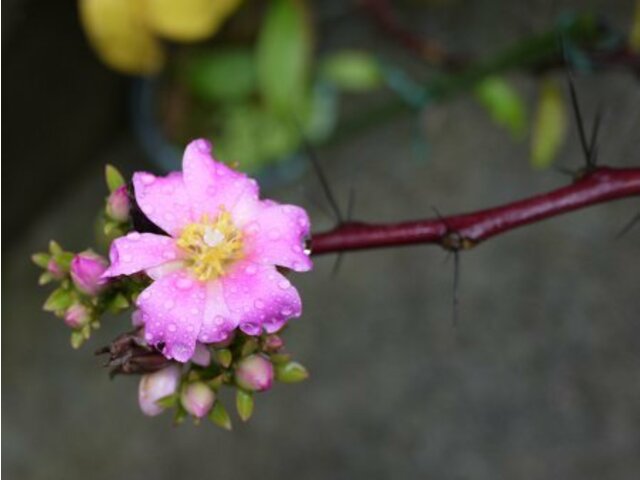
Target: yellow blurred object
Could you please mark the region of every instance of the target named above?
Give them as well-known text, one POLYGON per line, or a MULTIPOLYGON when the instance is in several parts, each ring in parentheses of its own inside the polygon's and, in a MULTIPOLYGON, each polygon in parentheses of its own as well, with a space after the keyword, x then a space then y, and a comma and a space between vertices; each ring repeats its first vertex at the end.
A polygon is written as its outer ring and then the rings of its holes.
POLYGON ((640 53, 640 0, 636 0, 635 11, 633 22, 630 34, 629 45, 631 49, 634 53, 640 53))
POLYGON ((203 39, 215 33, 224 21, 239 5, 242 0, 145 0, 147 10, 146 14, 149 24, 153 30, 163 37, 177 41, 195 41, 203 39))
POLYGON ((238 7, 242 0, 79 0, 79 6, 81 22, 92 46, 104 62, 111 67, 124 73, 145 75, 157 73, 164 65, 165 55, 161 37, 180 42, 188 42, 202 40, 216 33, 226 18, 238 7))

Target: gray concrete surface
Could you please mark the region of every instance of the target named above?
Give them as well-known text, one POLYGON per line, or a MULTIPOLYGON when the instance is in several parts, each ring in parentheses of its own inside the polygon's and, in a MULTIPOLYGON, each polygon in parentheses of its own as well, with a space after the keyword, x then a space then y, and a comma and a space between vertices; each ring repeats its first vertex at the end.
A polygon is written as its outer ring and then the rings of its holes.
MULTIPOLYGON (((110 318, 87 346, 75 352, 68 345, 68 332, 61 322, 39 309, 47 293, 36 286, 37 272, 27 258, 54 236, 72 250, 90 246, 93 216, 104 194, 99 167, 89 167, 79 181, 54 198, 4 256, 2 276, 3 352, 3 472, 7 479, 170 479, 185 478, 416 479, 635 479, 640 468, 640 232, 638 228, 619 241, 613 235, 639 208, 637 199, 602 206, 551 220, 498 238, 462 256, 461 317, 456 329, 451 322, 452 263, 445 262, 445 253, 433 247, 415 247, 348 254, 338 277, 329 277, 333 258, 318 258, 314 272, 294 277, 304 299, 304 316, 286 333, 287 346, 311 370, 311 378, 301 385, 280 385, 258 398, 254 419, 229 434, 211 426, 172 428, 169 417, 146 418, 138 411, 135 378, 109 379, 90 352, 129 325, 127 318, 110 318)), ((413 121, 398 118, 344 144, 319 151, 335 189, 345 202, 352 172, 356 169, 357 219, 385 221, 431 215, 433 205, 445 213, 477 209, 559 186, 565 179, 554 172, 532 173, 527 164, 527 144, 514 144, 470 99, 466 98, 428 110, 424 118, 431 149, 428 161, 416 161, 412 149, 413 121)), ((604 98, 612 113, 603 128, 601 160, 618 166, 638 164, 640 121, 640 90, 636 81, 623 73, 579 80, 586 110, 592 113, 597 100, 604 98)), ((309 172, 299 184, 267 192, 274 198, 308 206, 317 231, 332 224, 307 198, 320 196, 316 178, 309 172)), ((131 170, 145 165, 130 140, 118 140, 97 160, 112 161, 131 170)), ((564 166, 579 164, 579 149, 573 132, 561 156, 564 166)), ((529 80, 515 77, 519 88, 532 100, 535 87, 529 80)))

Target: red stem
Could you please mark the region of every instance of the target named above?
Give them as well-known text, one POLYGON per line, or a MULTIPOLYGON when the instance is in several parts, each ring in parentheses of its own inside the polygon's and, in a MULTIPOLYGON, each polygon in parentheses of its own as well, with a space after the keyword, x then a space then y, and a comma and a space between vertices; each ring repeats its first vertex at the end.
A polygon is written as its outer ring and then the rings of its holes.
POLYGON ((312 253, 316 255, 330 253, 393 246, 417 244, 437 244, 451 250, 468 249, 489 238, 524 225, 531 224, 557 215, 593 205, 627 197, 640 196, 640 168, 630 168, 622 169, 601 167, 583 174, 572 184, 546 193, 497 207, 469 213, 437 218, 389 224, 371 224, 359 222, 349 222, 340 225, 330 231, 314 234, 311 240, 312 253))

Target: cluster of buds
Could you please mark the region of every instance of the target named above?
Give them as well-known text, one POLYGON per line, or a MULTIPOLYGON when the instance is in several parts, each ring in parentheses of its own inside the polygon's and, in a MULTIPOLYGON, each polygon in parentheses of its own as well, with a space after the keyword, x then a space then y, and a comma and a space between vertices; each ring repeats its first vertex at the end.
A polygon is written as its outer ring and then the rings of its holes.
MULTIPOLYGON (((100 327, 99 318, 105 312, 119 313, 130 305, 133 297, 142 288, 136 288, 135 282, 130 281, 115 288, 113 283, 102 277, 108 266, 107 259, 91 250, 87 250, 77 253, 66 251, 55 241, 49 243, 49 251, 37 253, 32 256, 33 262, 44 270, 39 277, 39 283, 43 285, 51 283, 57 284, 57 288, 50 294, 43 307, 45 311, 49 311, 63 319, 65 324, 72 329, 71 343, 74 348, 80 347, 90 336, 92 330, 100 327)), ((107 199, 103 216, 106 235, 115 234, 129 222, 129 206, 125 183, 121 174, 113 167, 107 165, 106 172, 107 184, 111 192, 107 199)))
POLYGON ((197 424, 205 417, 223 429, 232 429, 231 417, 220 399, 219 390, 227 386, 235 389, 236 408, 239 418, 246 422, 253 414, 255 394, 269 390, 275 381, 290 383, 302 381, 308 377, 308 371, 299 363, 291 360, 290 355, 284 352, 284 343, 279 335, 272 334, 255 337, 239 333, 226 342, 210 345, 199 344, 191 361, 185 364, 168 361, 153 348, 146 345, 140 331, 136 330, 132 335, 120 338, 113 342, 111 347, 100 352, 111 354, 107 365, 114 367, 114 373, 143 373, 139 385, 139 404, 143 413, 150 416, 156 416, 168 409, 175 409, 174 420, 178 424, 190 415, 197 424))

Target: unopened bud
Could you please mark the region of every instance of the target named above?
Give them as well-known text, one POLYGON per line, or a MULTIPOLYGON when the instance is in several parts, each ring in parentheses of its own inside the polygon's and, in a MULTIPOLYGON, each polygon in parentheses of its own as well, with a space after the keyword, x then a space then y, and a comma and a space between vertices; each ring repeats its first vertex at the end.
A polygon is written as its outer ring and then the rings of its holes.
POLYGON ((126 185, 123 185, 111 192, 107 200, 106 209, 107 215, 112 219, 118 222, 125 222, 129 219, 130 213, 130 203, 127 190, 126 185))
POLYGON ((64 315, 64 321, 66 325, 70 327, 75 329, 80 328, 88 324, 91 319, 91 315, 89 309, 83 305, 79 303, 75 303, 69 307, 66 311, 64 315))
POLYGON ((181 374, 180 368, 176 365, 172 365, 154 373, 143 375, 139 384, 139 404, 143 413, 149 416, 154 416, 161 413, 165 408, 155 403, 162 398, 174 394, 177 390, 181 374))
POLYGON ((205 345, 201 343, 197 343, 195 349, 194 353, 190 361, 200 366, 205 367, 209 366, 211 363, 211 351, 205 345))
POLYGON ((269 352, 276 352, 281 349, 284 345, 283 340, 278 335, 272 334, 266 337, 264 344, 264 349, 269 352))
POLYGON ((181 397, 181 402, 186 411, 197 418, 203 418, 211 409, 215 400, 215 394, 209 386, 203 382, 195 382, 188 385, 183 391, 181 397))
POLYGON ((53 278, 59 280, 65 277, 65 272, 57 262, 52 258, 48 261, 47 267, 47 271, 51 276, 53 278))
POLYGON ((251 391, 264 391, 269 389, 272 384, 274 376, 274 371, 273 366, 267 358, 261 355, 255 354, 242 359, 237 365, 235 373, 235 378, 237 385, 246 390, 251 391))
POLYGON ((99 255, 89 250, 75 255, 71 263, 71 276, 74 284, 79 291, 88 295, 95 296, 105 287, 106 280, 101 278, 102 274, 106 271, 108 265, 106 260, 99 255))

